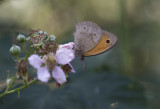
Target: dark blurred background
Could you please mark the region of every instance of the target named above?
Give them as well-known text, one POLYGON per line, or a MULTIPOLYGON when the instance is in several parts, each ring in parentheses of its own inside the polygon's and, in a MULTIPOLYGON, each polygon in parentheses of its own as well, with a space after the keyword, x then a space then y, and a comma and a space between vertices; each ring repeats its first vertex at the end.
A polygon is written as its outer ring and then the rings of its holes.
POLYGON ((26 34, 30 28, 34 29, 38 28, 45 31, 49 34, 54 34, 58 43, 66 43, 73 40, 73 33, 75 30, 75 23, 82 21, 91 21, 97 23, 100 27, 117 35, 118 39, 118 44, 111 50, 100 55, 85 58, 87 67, 85 71, 83 68, 83 63, 77 57, 72 63, 72 64, 77 72, 76 74, 70 74, 68 83, 59 88, 55 87, 52 81, 47 84, 36 84, 21 91, 19 100, 16 93, 8 95, 0 99, 0 109, 76 109, 158 109, 160 106, 159 102, 160 100, 160 49, 160 11, 160 0, 0 0, 0 75, 1 87, 8 76, 16 74, 15 65, 9 52, 9 49, 13 43, 17 44, 16 39, 17 35, 20 33, 26 34))

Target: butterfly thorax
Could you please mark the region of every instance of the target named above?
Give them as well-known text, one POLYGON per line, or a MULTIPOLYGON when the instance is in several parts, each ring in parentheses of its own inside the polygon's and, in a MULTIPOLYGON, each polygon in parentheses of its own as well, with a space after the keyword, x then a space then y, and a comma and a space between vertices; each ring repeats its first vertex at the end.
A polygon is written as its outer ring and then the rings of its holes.
POLYGON ((78 56, 82 61, 84 59, 83 52, 83 50, 79 47, 80 48, 74 47, 74 51, 76 56, 78 56))

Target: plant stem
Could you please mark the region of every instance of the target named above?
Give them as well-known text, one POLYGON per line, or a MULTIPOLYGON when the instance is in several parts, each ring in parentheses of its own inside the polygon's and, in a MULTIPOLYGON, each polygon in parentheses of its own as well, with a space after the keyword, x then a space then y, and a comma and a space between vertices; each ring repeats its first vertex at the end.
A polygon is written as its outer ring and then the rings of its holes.
POLYGON ((127 19, 128 21, 127 16, 127 8, 126 3, 127 5, 127 0, 121 0, 119 1, 120 7, 120 15, 121 13, 120 18, 120 35, 121 37, 119 39, 120 43, 121 41, 120 45, 120 49, 122 60, 121 68, 123 68, 123 70, 122 70, 125 74, 130 75, 131 75, 132 68, 132 64, 130 50, 130 42, 128 30, 128 25, 127 21, 128 23, 127 19))
POLYGON ((26 88, 31 85, 39 81, 37 80, 39 79, 34 79, 36 80, 33 80, 27 84, 18 88, 8 91, 4 92, 0 94, 0 98, 4 96, 12 93, 17 92, 24 89, 25 88, 26 88))
POLYGON ((24 43, 23 42, 22 46, 25 53, 26 54, 27 54, 26 47, 24 43))
POLYGON ((28 85, 27 84, 27 82, 24 78, 23 81, 24 86, 28 85))

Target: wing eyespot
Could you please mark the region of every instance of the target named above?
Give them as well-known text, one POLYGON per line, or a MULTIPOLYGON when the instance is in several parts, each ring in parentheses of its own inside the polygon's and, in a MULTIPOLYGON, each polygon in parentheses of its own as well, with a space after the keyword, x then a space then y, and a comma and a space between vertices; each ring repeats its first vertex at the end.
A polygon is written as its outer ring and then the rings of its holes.
POLYGON ((110 43, 110 40, 106 40, 106 43, 110 43))

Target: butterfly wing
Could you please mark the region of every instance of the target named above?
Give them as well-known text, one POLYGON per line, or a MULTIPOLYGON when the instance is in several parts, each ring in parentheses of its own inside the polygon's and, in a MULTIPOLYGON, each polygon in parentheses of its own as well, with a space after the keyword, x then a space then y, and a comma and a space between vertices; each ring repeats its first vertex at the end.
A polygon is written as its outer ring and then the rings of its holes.
POLYGON ((91 56, 100 54, 107 51, 113 47, 117 42, 117 37, 113 34, 104 30, 102 30, 102 37, 98 44, 92 49, 89 51, 84 53, 83 55, 86 56, 91 56))
POLYGON ((102 36, 102 32, 100 27, 96 24, 92 22, 88 21, 82 21, 84 22, 80 22, 76 24, 76 31, 74 33, 74 39, 75 47, 75 51, 77 55, 81 55, 86 52, 90 51, 92 49, 97 45, 100 40, 102 36))

